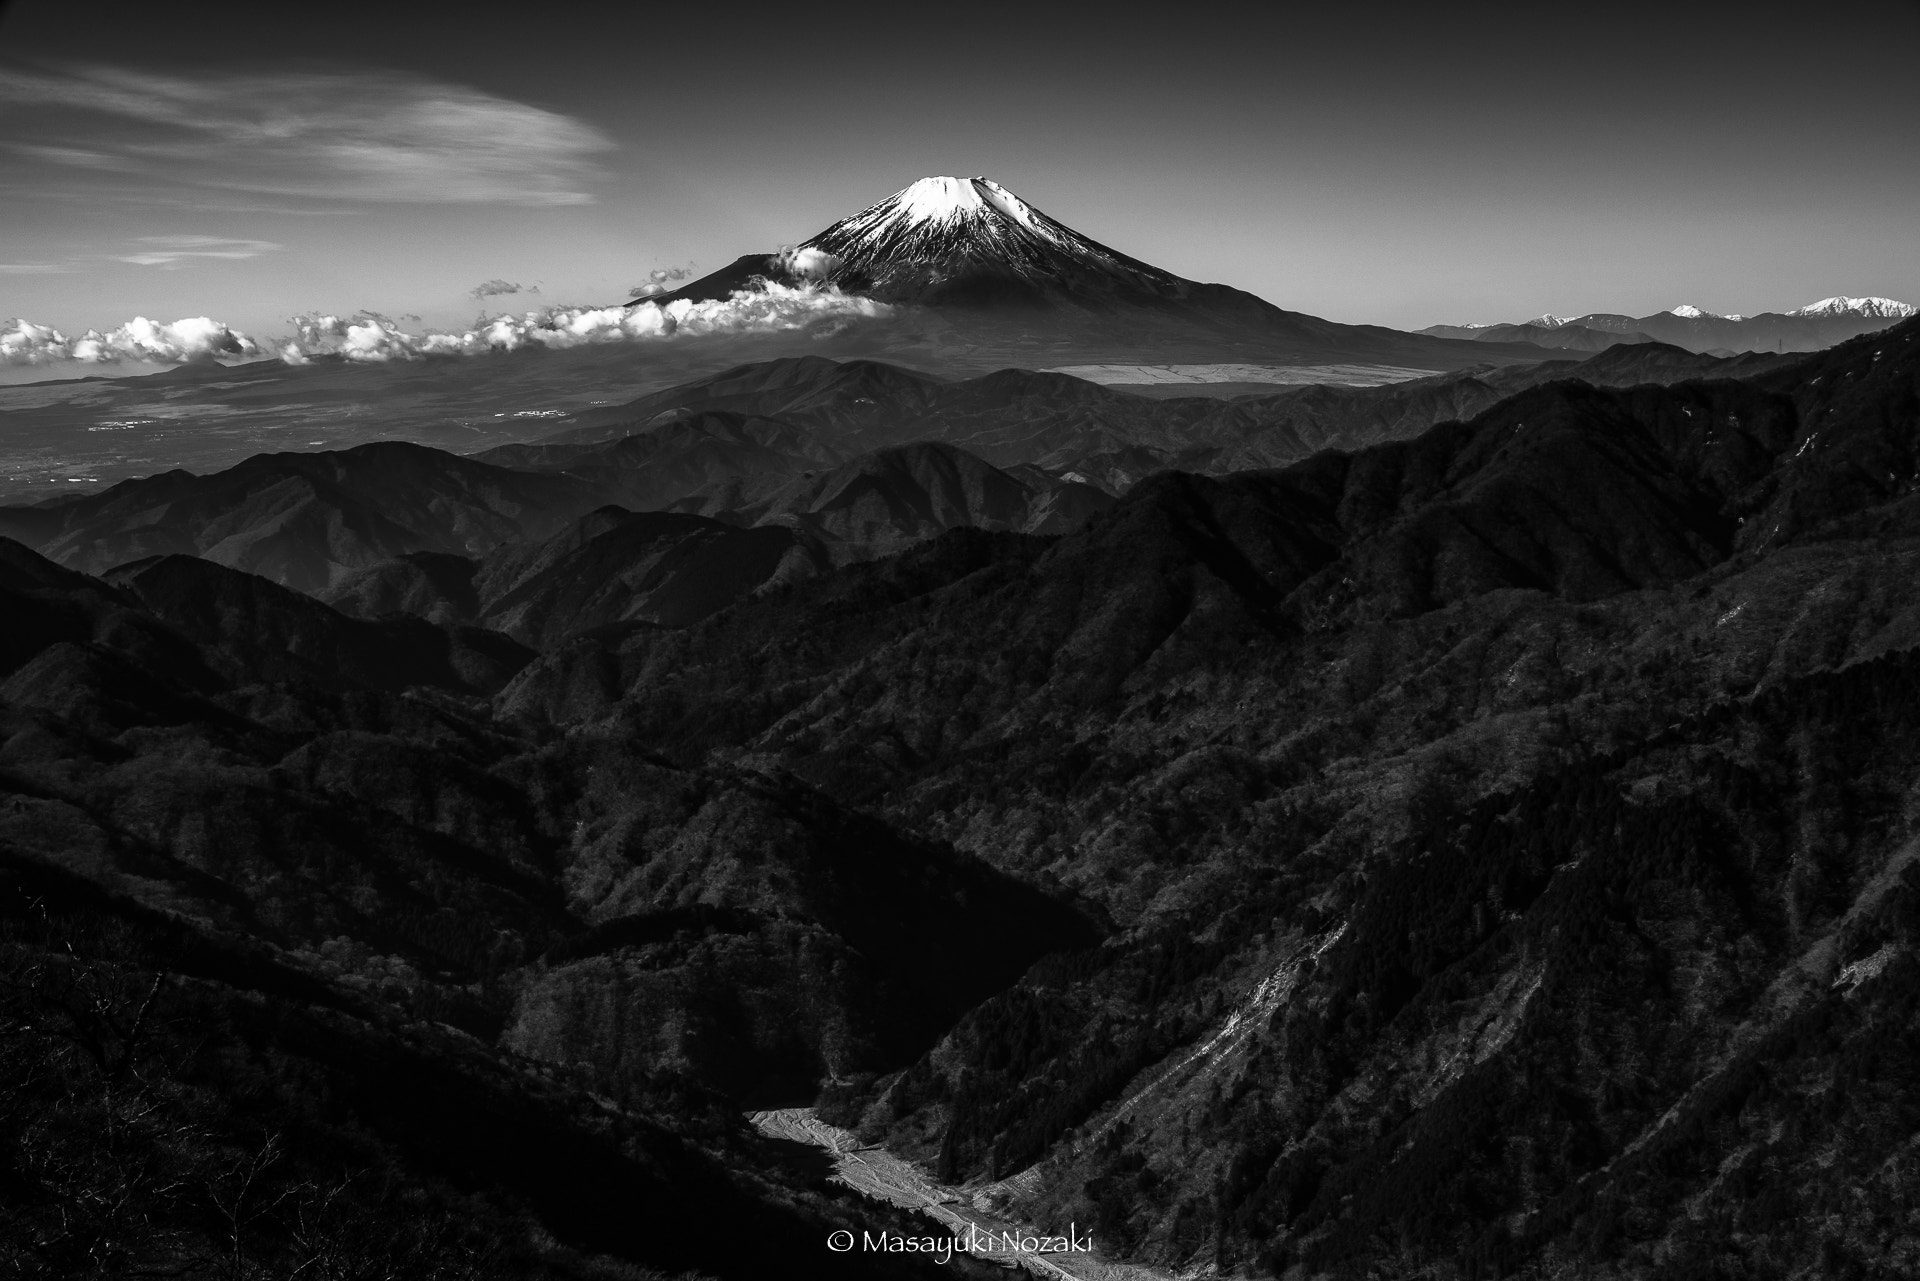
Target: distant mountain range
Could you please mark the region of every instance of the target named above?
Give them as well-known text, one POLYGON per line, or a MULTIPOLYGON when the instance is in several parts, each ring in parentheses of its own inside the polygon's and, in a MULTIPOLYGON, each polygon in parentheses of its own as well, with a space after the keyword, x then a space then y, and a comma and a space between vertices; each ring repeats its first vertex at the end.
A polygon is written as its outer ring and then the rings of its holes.
POLYGON ((1613 313, 1591 313, 1570 318, 1549 314, 1518 324, 1437 325, 1418 331, 1432 336, 1507 344, 1519 342, 1578 350, 1599 350, 1614 343, 1656 341, 1703 353, 1730 354, 1741 352, 1807 352, 1819 350, 1864 333, 1875 332, 1916 314, 1915 306, 1881 297, 1854 298, 1835 296, 1784 312, 1769 312, 1751 316, 1718 315, 1689 304, 1639 318, 1613 313))
POLYGON ((1072 533, 1152 474, 1171 468, 1215 475, 1288 465, 1325 449, 1355 449, 1412 437, 1440 422, 1469 417, 1523 390, 1575 376, 1592 386, 1627 386, 1759 373, 1782 358, 1715 359, 1653 342, 1618 346, 1589 358, 1487 368, 1370 388, 1304 386, 1261 397, 1148 399, 1061 374, 1014 370, 954 381, 871 361, 788 358, 746 365, 622 403, 545 420, 561 429, 538 442, 499 446, 467 457, 393 440, 341 450, 263 454, 207 476, 178 470, 26 506, 0 507, 0 531, 70 568, 99 574, 179 555, 203 558, 308 593, 366 620, 401 610, 446 626, 486 628, 538 648, 601 626, 686 626, 747 596, 891 553, 958 527, 1048 536, 1072 533))

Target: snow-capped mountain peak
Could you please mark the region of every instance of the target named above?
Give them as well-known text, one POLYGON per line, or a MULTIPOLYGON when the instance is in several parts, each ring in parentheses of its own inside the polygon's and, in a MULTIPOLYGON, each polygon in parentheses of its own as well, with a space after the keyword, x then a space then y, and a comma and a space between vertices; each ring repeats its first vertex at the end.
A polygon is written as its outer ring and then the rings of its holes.
POLYGON ((1544 328, 1560 328, 1570 323, 1572 318, 1558 316, 1548 313, 1535 318, 1525 323, 1544 328))
POLYGON ((934 176, 918 180, 867 212, 889 207, 900 218, 910 222, 952 222, 989 213, 997 213, 1023 227, 1038 231, 1040 227, 1031 207, 1004 187, 981 175, 970 179, 948 176, 934 176))
POLYGON ((1670 314, 1683 318, 1690 319, 1700 318, 1705 319, 1725 319, 1716 314, 1709 312, 1690 304, 1682 304, 1670 309, 1670 314))
POLYGON ((1865 297, 1857 298, 1836 296, 1814 302, 1786 313, 1793 316, 1838 316, 1853 315, 1870 318, 1891 319, 1907 319, 1920 312, 1915 306, 1883 297, 1865 297))
POLYGON ((919 180, 865 210, 822 231, 800 247, 829 255, 837 262, 832 280, 895 300, 923 299, 935 293, 1027 291, 1058 288, 1071 278, 1076 289, 1097 286, 1167 292, 1185 282, 1105 247, 1061 224, 987 177, 930 176, 919 180))
POLYGON ((900 217, 913 222, 949 222, 983 210, 985 204, 978 186, 984 179, 966 179, 948 176, 932 176, 918 180, 874 208, 891 205, 900 217))

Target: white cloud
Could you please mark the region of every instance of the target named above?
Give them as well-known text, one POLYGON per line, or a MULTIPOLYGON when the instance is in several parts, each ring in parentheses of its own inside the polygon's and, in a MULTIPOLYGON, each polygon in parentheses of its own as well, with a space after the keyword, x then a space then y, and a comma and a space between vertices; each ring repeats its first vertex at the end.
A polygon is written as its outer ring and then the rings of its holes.
POLYGON ((839 257, 820 249, 802 246, 782 248, 775 256, 778 267, 794 278, 805 280, 825 280, 843 263, 839 257))
POLYGON ((200 258, 233 260, 246 259, 282 249, 282 245, 268 241, 228 238, 200 235, 139 237, 134 243, 145 247, 136 253, 110 256, 115 260, 144 266, 177 267, 187 260, 200 258))
POLYGON ((0 275, 27 275, 58 274, 66 272, 68 268, 56 264, 36 263, 0 263, 0 275))
POLYGON ((94 364, 108 364, 128 360, 175 364, 204 356, 250 357, 262 352, 252 338, 208 317, 188 318, 165 324, 138 317, 108 332, 90 330, 78 338, 71 338, 57 329, 19 319, 0 322, 0 365, 46 365, 66 361, 94 364))
POLYGON ((0 326, 0 363, 12 365, 42 364, 61 359, 71 359, 71 344, 65 335, 54 329, 16 318, 0 326))
POLYGON ((423 203, 496 203, 549 206, 591 203, 600 171, 594 157, 616 145, 600 131, 571 117, 466 87, 397 72, 361 71, 164 75, 103 66, 79 66, 53 70, 0 70, 0 102, 41 109, 28 120, 20 109, 7 112, 16 139, 35 127, 42 137, 10 144, 16 152, 67 167, 117 170, 208 187, 327 199, 423 203))

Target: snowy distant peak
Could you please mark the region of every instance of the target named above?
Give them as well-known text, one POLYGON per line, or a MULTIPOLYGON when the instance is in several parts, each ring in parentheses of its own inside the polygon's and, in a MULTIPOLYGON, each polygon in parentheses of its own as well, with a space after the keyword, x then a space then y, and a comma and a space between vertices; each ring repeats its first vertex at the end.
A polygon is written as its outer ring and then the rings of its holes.
POLYGON ((1883 297, 1870 297, 1856 298, 1836 296, 1814 302, 1786 313, 1793 316, 1839 316, 1854 315, 1868 318, 1891 319, 1906 319, 1918 314, 1915 306, 1883 297))
POLYGON ((1765 310, 1757 314, 1716 314, 1689 302, 1644 317, 1600 311, 1569 317, 1549 313, 1518 324, 1533 329, 1531 334, 1518 333, 1518 327, 1475 325, 1437 326, 1425 331, 1450 338, 1524 340, 1549 348, 1592 340, 1580 331, 1619 336, 1628 341, 1652 340, 1699 352, 1719 350, 1792 352, 1818 350, 1860 334, 1880 330, 1920 314, 1920 308, 1888 298, 1836 296, 1789 311, 1765 310), (1561 330, 1557 338, 1547 331, 1561 330))
MULTIPOLYGON (((1917 310, 1914 306, 1883 297, 1856 298, 1838 296, 1824 299, 1784 313, 1789 316, 1804 317, 1857 317, 1871 319, 1904 319, 1914 316, 1917 310)), ((1709 319, 1740 321, 1747 318, 1739 314, 1719 315, 1687 304, 1671 308, 1670 314, 1687 319, 1709 319)))
POLYGON ((1032 289, 1062 288, 1070 278, 1077 289, 1093 282, 1162 292, 1182 284, 1177 278, 1104 247, 1061 224, 987 177, 930 176, 919 180, 865 210, 822 231, 800 247, 830 255, 838 264, 831 278, 846 285, 901 300, 996 281, 1032 289))

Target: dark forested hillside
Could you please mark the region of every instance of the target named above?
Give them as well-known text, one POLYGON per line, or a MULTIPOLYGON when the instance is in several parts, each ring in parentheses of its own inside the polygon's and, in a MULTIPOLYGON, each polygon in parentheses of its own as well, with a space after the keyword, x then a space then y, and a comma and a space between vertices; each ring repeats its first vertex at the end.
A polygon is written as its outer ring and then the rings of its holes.
MULTIPOLYGON (((1644 343, 1571 364, 1391 390, 1349 411, 1342 393, 1297 398, 1348 424, 1400 415, 1361 446, 1211 476, 1157 467, 1191 440, 1122 443, 1100 459, 1132 477, 1053 525, 1032 518, 1084 481, 932 432, 914 449, 813 457, 802 447, 874 400, 943 396, 882 367, 750 369, 647 413, 694 411, 753 468, 772 450, 811 469, 723 515, 607 507, 605 486, 648 475, 585 439, 537 447, 408 512, 441 542, 366 543, 303 594, 156 522, 112 565, 1 544, 0 746, 3 983, 8 1261, 27 1275, 204 1269, 232 1257, 262 1276, 357 1250, 432 1261, 449 1275, 807 1274, 831 1225, 887 1214, 743 1129, 742 1109, 803 1103, 1029 1223, 1088 1223, 1104 1246, 1166 1270, 1243 1276, 1896 1277, 1919 1268, 1915 990, 1920 974, 1920 322, 1804 358, 1720 363, 1644 343), (566 517, 460 542, 509 491, 495 472, 565 494, 566 517), (718 1218, 753 1228, 678 1254, 648 1225, 718 1218)), ((882 1257, 837 1258, 834 1275, 889 1274, 882 1257)))
POLYGON ((174 1273, 359 1275, 375 1263, 412 1275, 641 1275, 613 1261, 750 1276, 812 1254, 845 1210, 814 1191, 750 1172, 767 1162, 737 1120, 738 1103, 806 1098, 826 1071, 869 1071, 910 1060, 970 1005, 1013 980, 1040 953, 1098 937, 1083 915, 964 856, 849 812, 795 780, 670 766, 628 731, 533 736, 493 720, 484 701, 531 653, 499 633, 396 616, 361 622, 264 580, 191 557, 171 556, 91 580, 6 543, 6 608, 33 628, 10 632, 0 738, 4 1030, 8 1265, 23 1275, 174 1273), (611 966, 648 1017, 590 1018, 611 966))

